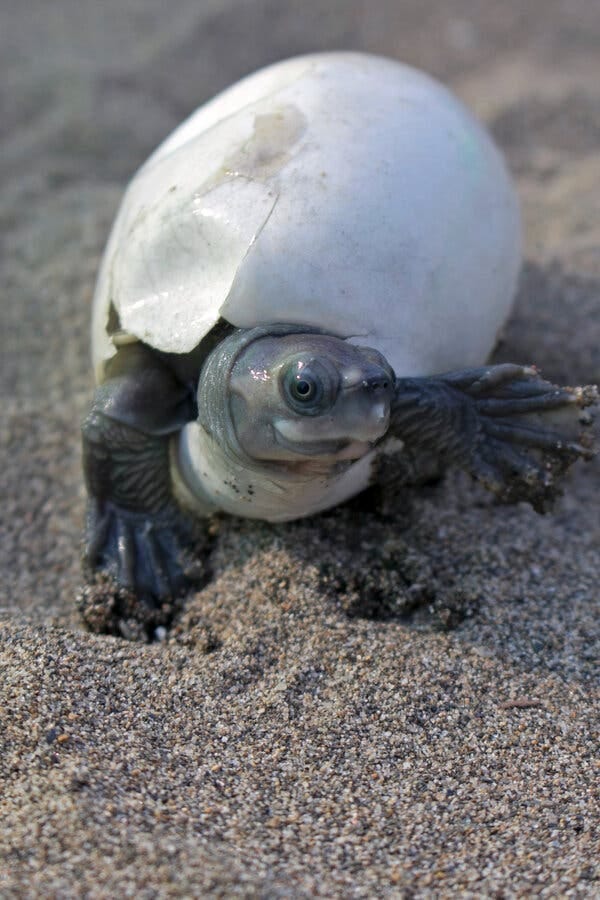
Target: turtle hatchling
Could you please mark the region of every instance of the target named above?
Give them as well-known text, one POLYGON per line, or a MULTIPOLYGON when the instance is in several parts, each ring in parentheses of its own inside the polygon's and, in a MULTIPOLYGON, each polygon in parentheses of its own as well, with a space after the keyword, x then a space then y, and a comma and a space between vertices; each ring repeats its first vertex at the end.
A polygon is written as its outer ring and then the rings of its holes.
POLYGON ((575 459, 593 455, 586 431, 595 388, 561 388, 544 381, 533 366, 485 364, 511 308, 521 258, 519 208, 503 160, 484 129, 446 88, 421 72, 391 60, 352 52, 305 55, 272 65, 240 81, 192 114, 154 153, 131 181, 115 222, 100 271, 93 309, 93 352, 97 383, 91 411, 83 423, 84 468, 89 499, 84 555, 88 574, 101 573, 148 605, 182 593, 189 575, 181 560, 188 553, 194 521, 218 512, 277 522, 310 516, 344 501, 390 473, 389 458, 407 458, 417 473, 419 460, 437 460, 438 468, 463 467, 505 501, 527 500, 542 511, 556 492, 556 480, 575 459))

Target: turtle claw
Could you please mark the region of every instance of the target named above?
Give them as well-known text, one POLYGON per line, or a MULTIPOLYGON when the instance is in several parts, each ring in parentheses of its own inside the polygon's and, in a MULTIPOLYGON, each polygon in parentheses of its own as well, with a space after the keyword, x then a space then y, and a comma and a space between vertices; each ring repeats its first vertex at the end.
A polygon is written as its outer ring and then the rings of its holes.
POLYGON ((192 552, 199 535, 193 521, 177 508, 170 510, 168 514, 154 517, 126 510, 106 501, 101 510, 98 501, 91 500, 89 505, 83 558, 86 571, 91 575, 95 572, 107 573, 120 589, 133 594, 147 607, 158 607, 189 589, 198 579, 198 573, 191 563, 198 556, 192 552))
POLYGON ((558 480, 577 458, 588 460, 594 456, 593 442, 589 427, 593 422, 590 408, 598 404, 598 389, 593 386, 570 388, 558 387, 543 379, 534 367, 504 364, 418 379, 397 380, 391 416, 390 432, 403 440, 407 447, 430 450, 448 465, 457 465, 467 470, 504 502, 529 501, 538 512, 545 512, 559 492, 558 480))
POLYGON ((472 451, 469 468, 472 474, 480 480, 504 503, 527 501, 539 512, 546 512, 559 492, 558 481, 570 466, 579 458, 589 461, 594 455, 591 436, 586 429, 593 423, 588 408, 598 402, 597 388, 561 388, 544 381, 535 370, 523 367, 522 371, 494 386, 492 394, 476 400, 478 432, 472 451))

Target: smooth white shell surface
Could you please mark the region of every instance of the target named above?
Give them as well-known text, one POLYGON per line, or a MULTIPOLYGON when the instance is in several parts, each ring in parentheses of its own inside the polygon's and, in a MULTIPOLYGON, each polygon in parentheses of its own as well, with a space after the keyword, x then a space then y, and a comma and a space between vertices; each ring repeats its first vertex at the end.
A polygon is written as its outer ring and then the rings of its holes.
POLYGON ((515 196, 500 155, 480 125, 445 88, 421 72, 386 59, 355 53, 332 53, 302 57, 277 64, 248 77, 200 108, 157 149, 130 184, 111 234, 96 290, 93 344, 97 372, 114 350, 105 330, 112 301, 124 330, 159 349, 180 354, 192 350, 220 316, 241 327, 280 322, 307 324, 379 349, 399 375, 426 374, 484 362, 510 309, 520 261, 520 226, 515 196))

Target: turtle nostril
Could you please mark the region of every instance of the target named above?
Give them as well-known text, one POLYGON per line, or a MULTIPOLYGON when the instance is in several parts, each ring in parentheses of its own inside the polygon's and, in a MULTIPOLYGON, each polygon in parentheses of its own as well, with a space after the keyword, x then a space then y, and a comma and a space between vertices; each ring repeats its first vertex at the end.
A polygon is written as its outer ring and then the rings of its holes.
POLYGON ((370 391, 386 391, 389 389, 390 383, 388 378, 381 376, 371 376, 371 377, 364 379, 362 383, 364 388, 370 391))

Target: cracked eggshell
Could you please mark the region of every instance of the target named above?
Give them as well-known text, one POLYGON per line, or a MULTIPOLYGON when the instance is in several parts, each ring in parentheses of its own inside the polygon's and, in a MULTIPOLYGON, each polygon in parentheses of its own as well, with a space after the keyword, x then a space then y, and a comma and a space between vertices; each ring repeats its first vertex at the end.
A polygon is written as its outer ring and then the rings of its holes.
POLYGON ((103 260, 94 303, 93 348, 99 378, 104 363, 115 351, 107 331, 111 302, 125 331, 160 350, 182 354, 193 349, 221 316, 240 328, 279 322, 306 324, 379 349, 399 374, 416 376, 484 362, 510 309, 520 262, 520 222, 514 191, 502 160, 487 134, 462 104, 441 85, 419 71, 390 60, 357 53, 331 53, 301 57, 270 66, 234 85, 194 113, 158 148, 129 184, 103 260))

